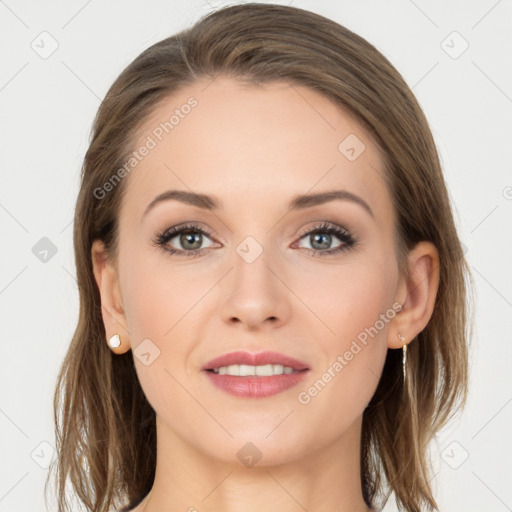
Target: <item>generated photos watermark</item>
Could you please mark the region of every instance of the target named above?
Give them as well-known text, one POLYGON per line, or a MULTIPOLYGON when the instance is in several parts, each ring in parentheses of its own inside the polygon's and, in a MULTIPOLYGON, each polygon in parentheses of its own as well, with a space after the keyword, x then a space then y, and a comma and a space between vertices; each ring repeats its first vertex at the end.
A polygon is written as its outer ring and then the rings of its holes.
POLYGON ((161 123, 152 130, 151 134, 147 136, 143 144, 135 151, 133 151, 122 167, 121 167, 100 187, 94 189, 93 194, 96 199, 101 200, 128 174, 162 141, 164 137, 172 131, 185 117, 191 113, 192 109, 198 105, 197 99, 192 96, 178 108, 174 109, 173 113, 167 121, 161 123))
POLYGON ((299 392, 297 397, 300 404, 306 405, 324 389, 328 383, 332 381, 354 358, 364 347, 368 345, 369 338, 373 339, 396 315, 402 308, 401 304, 395 302, 386 312, 379 315, 379 319, 371 326, 366 328, 358 334, 356 338, 352 340, 350 347, 342 355, 338 355, 336 359, 315 383, 306 390, 299 392))

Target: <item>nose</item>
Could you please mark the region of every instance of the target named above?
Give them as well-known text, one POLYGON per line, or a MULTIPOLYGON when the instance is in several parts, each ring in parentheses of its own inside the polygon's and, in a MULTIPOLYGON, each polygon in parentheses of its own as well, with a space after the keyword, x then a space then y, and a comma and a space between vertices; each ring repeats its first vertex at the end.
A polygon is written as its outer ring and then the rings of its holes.
POLYGON ((222 318, 229 323, 243 325, 247 330, 251 331, 263 328, 267 325, 276 327, 285 323, 289 319, 291 308, 290 301, 290 291, 285 284, 286 279, 281 275, 282 271, 276 259, 270 261, 267 251, 263 251, 254 261, 250 262, 237 254, 234 260, 234 267, 230 274, 224 282, 224 294, 225 299, 222 305, 222 318))

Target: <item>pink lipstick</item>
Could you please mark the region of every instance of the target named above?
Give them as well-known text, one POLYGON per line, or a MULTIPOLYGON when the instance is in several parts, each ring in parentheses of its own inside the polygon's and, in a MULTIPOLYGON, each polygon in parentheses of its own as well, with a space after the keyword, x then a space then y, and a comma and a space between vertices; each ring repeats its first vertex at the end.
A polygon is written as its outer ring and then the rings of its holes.
POLYGON ((222 390, 235 396, 255 398, 271 396, 295 386, 303 380, 310 369, 306 364, 296 359, 277 352, 266 351, 256 354, 240 351, 229 353, 214 359, 205 364, 202 369, 213 384, 222 390))

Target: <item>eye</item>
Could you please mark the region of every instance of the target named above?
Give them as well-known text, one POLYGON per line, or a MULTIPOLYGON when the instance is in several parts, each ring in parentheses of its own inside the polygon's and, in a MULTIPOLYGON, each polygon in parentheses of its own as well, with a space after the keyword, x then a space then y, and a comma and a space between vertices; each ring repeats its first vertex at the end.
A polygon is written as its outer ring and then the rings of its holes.
MULTIPOLYGON (((200 227, 194 224, 189 224, 181 226, 175 226, 162 233, 158 234, 152 244, 159 247, 172 254, 177 254, 187 256, 195 255, 200 253, 206 248, 201 246, 206 238, 210 240, 211 233, 207 230, 200 227)), ((212 247, 212 244, 206 247, 212 247)))
MULTIPOLYGON (((215 246, 211 239, 212 233, 208 230, 201 227, 195 224, 189 224, 185 225, 172 227, 161 233, 157 234, 153 241, 153 245, 159 247, 168 253, 180 256, 189 257, 199 255, 206 249, 215 246), (203 247, 205 239, 210 240, 210 245, 203 247)), ((300 240, 305 239, 309 242, 310 246, 304 248, 314 256, 325 256, 343 252, 351 248, 356 243, 355 239, 346 228, 325 222, 300 234, 300 240), (331 246, 337 238, 338 244, 331 248, 331 246)), ((297 242, 292 245, 292 248, 296 248, 297 242)))
POLYGON ((315 256, 320 256, 338 253, 350 249, 355 243, 355 239, 346 228, 336 225, 328 223, 324 223, 314 227, 305 233, 301 233, 301 240, 305 238, 309 243, 311 247, 305 247, 315 256), (332 247, 333 239, 338 239, 339 242, 336 246, 332 247))

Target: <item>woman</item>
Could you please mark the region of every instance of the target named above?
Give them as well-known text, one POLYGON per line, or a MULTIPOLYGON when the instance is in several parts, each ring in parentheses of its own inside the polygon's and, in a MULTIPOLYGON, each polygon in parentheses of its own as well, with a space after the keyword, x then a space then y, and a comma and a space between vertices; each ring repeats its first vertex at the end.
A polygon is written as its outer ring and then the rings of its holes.
POLYGON ((65 482, 69 479, 76 495, 89 511, 106 511, 116 507, 135 512, 267 510, 356 511, 378 510, 393 492, 398 505, 408 511, 437 509, 430 483, 428 444, 437 431, 463 406, 467 394, 466 283, 468 273, 432 135, 419 105, 398 72, 372 45, 337 23, 299 8, 249 3, 218 10, 188 29, 147 49, 119 75, 100 107, 85 160, 75 219, 74 239, 80 298, 79 323, 59 376, 55 398, 59 510, 66 510, 65 482))

